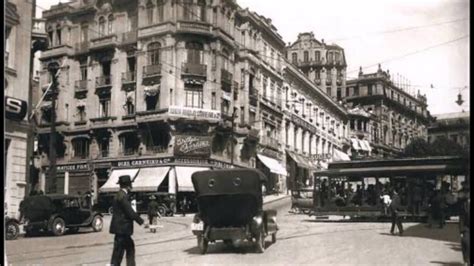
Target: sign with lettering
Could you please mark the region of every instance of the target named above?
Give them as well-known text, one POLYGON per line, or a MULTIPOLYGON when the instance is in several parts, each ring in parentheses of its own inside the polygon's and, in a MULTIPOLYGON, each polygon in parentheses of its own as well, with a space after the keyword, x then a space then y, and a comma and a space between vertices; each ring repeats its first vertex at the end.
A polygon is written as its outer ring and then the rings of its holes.
POLYGON ((6 96, 4 98, 5 100, 5 104, 4 102, 5 108, 5 115, 7 119, 9 119, 19 121, 23 120, 27 112, 28 103, 25 101, 14 98, 6 96))
POLYGON ((67 172, 82 171, 86 171, 90 170, 89 165, 90 164, 84 163, 82 164, 64 165, 57 165, 56 168, 57 172, 67 172))
POLYGON ((220 120, 221 118, 221 112, 216 110, 203 109, 195 108, 184 107, 170 106, 168 112, 170 116, 184 117, 198 119, 216 120, 220 120))
POLYGON ((224 162, 211 159, 186 158, 179 158, 167 157, 169 158, 152 159, 136 160, 118 161, 112 164, 115 166, 122 168, 138 168, 143 167, 158 166, 185 165, 200 166, 205 167, 209 167, 213 166, 217 168, 231 168, 231 164, 224 162))
POLYGON ((119 167, 133 167, 152 166, 167 164, 171 163, 172 162, 172 158, 162 158, 158 159, 153 159, 133 160, 119 161, 115 164, 119 167))
POLYGON ((175 139, 174 150, 174 155, 185 156, 190 156, 209 157, 211 153, 211 137, 207 136, 195 136, 177 135, 175 139))

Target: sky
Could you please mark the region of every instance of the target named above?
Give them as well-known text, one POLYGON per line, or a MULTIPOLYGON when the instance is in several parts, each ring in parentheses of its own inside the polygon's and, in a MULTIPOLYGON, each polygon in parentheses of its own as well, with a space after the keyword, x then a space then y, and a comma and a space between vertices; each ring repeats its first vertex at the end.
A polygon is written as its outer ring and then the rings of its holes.
MULTIPOLYGON (((412 85, 410 89, 427 95, 429 111, 434 114, 469 111, 469 40, 469 0, 333 0, 329 1, 313 0, 237 0, 238 4, 271 19, 286 43, 294 42, 300 32, 313 32, 318 40, 324 39, 326 44, 335 43, 344 48, 347 64, 347 75, 348 79, 357 77, 360 65, 364 73, 376 72, 379 62, 384 70, 389 70, 393 77, 402 76, 412 85), (460 92, 465 103, 460 106, 455 103, 460 92)), ((48 8, 53 4, 57 4, 59 0, 37 0, 37 5, 43 8, 48 8)), ((41 9, 37 9, 37 16, 41 16, 41 9)))

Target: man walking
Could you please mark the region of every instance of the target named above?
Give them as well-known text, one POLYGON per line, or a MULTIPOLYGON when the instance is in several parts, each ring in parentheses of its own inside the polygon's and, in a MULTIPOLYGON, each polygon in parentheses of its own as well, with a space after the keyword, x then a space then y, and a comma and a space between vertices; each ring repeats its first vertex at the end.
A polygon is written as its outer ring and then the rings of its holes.
POLYGON ((401 220, 398 211, 400 204, 400 198, 395 190, 393 192, 392 200, 390 204, 389 208, 391 215, 391 221, 392 223, 390 232, 393 236, 394 234, 395 225, 397 225, 399 233, 399 237, 403 235, 403 228, 401 220))
POLYGON ((131 236, 133 233, 133 221, 136 221, 140 226, 144 223, 143 219, 132 209, 129 197, 129 195, 132 185, 130 176, 120 176, 118 183, 120 186, 120 191, 115 196, 113 202, 113 214, 110 227, 110 233, 115 234, 113 251, 112 255, 111 264, 114 266, 120 265, 124 254, 126 251, 126 257, 127 265, 135 265, 135 247, 134 242, 131 236))

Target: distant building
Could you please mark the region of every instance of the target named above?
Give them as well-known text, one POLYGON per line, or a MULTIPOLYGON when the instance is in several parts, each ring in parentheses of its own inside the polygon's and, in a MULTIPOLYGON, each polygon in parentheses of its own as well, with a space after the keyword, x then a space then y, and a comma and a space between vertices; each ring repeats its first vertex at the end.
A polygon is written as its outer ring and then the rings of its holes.
POLYGON ((345 57, 344 49, 336 44, 325 44, 324 39, 320 41, 317 40, 312 32, 299 33, 297 40, 286 48, 286 55, 288 60, 295 65, 312 81, 319 87, 330 97, 338 101, 342 98, 343 92, 346 87, 346 71, 347 65, 345 57))
POLYGON ((351 158, 355 159, 371 157, 375 157, 380 156, 376 152, 372 153, 372 145, 377 142, 376 136, 378 135, 374 131, 377 127, 377 118, 372 111, 369 112, 364 110, 361 106, 357 106, 348 110, 349 122, 349 133, 350 145, 345 145, 343 151, 351 154, 351 158))
POLYGON ((435 121, 429 125, 428 130, 428 138, 429 144, 433 142, 439 137, 443 136, 454 141, 463 147, 469 146, 470 142, 470 112, 458 112, 456 113, 448 113, 444 114, 434 115, 435 121))
MULTIPOLYGON (((354 125, 354 130, 359 131, 359 124, 362 123, 362 127, 366 132, 358 138, 368 140, 371 148, 371 156, 382 157, 390 157, 395 156, 402 151, 412 138, 419 137, 427 139, 428 135, 427 128, 432 119, 427 108, 427 103, 426 96, 418 94, 413 95, 399 87, 392 81, 388 71, 382 71, 380 64, 376 73, 364 74, 361 68, 358 78, 347 81, 347 86, 342 95, 343 101, 350 108, 357 107, 375 116, 372 120, 360 119, 354 125)), ((359 147, 354 145, 352 149, 359 149, 359 147)))

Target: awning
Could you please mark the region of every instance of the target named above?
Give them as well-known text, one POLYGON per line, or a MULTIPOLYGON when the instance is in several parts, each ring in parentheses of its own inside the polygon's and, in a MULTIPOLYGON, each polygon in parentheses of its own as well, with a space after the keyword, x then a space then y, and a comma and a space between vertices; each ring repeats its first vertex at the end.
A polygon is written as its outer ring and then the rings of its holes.
POLYGON ((351 140, 352 148, 354 148, 355 150, 359 150, 363 149, 361 148, 359 140, 354 138, 349 139, 351 140))
POLYGON ((360 140, 361 146, 363 150, 371 152, 372 148, 370 146, 369 142, 366 140, 360 140))
POLYGON ((269 168, 270 172, 281 175, 287 176, 288 174, 284 166, 279 162, 275 159, 259 154, 257 154, 258 159, 267 167, 269 168))
POLYGON ((345 153, 336 149, 334 149, 333 157, 333 161, 350 161, 350 157, 345 153))
POLYGON ((171 167, 154 167, 150 168, 141 168, 133 183, 132 191, 152 191, 156 192, 158 190, 158 186, 162 183, 169 171, 171 167))
POLYGON ((194 192, 194 186, 193 186, 191 178, 192 174, 196 172, 201 171, 209 170, 209 168, 195 167, 182 167, 179 166, 175 167, 176 172, 176 176, 178 187, 178 191, 190 192, 194 192))
POLYGON ((98 190, 101 192, 115 192, 119 191, 120 187, 117 183, 119 179, 119 177, 124 175, 128 175, 130 176, 132 181, 134 180, 139 170, 140 169, 115 169, 117 170, 113 170, 105 184, 98 190))
POLYGON ((310 160, 305 158, 301 155, 291 152, 288 151, 288 153, 290 156, 296 163, 299 167, 310 169, 316 169, 316 166, 312 165, 310 162, 310 160))

